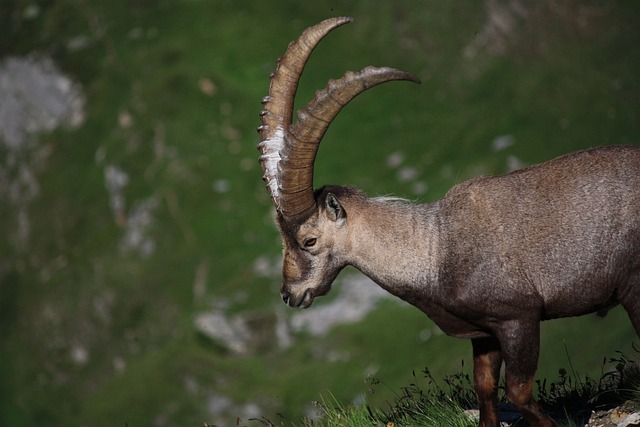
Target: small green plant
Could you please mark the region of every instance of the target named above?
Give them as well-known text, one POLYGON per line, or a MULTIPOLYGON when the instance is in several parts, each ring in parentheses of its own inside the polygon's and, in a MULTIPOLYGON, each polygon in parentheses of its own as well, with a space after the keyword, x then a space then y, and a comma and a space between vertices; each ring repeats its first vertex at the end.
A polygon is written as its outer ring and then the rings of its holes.
MULTIPOLYGON (((621 352, 617 352, 617 356, 608 359, 604 358, 601 367, 601 374, 597 380, 587 375, 582 376, 574 370, 571 359, 567 353, 569 370, 562 368, 558 371, 559 376, 557 380, 548 383, 546 379, 537 381, 538 393, 538 399, 546 410, 560 418, 566 418, 569 425, 574 422, 580 423, 588 419, 591 413, 595 410, 612 408, 626 401, 638 402, 640 398, 640 366, 636 360, 628 357, 621 352)), ((634 343, 633 348, 635 352, 640 353, 638 348, 634 343)))
POLYGON ((436 402, 447 402, 459 405, 466 406, 475 400, 475 396, 471 396, 472 390, 468 374, 461 372, 447 376, 443 379, 445 386, 441 385, 433 376, 427 367, 422 371, 424 379, 428 382, 426 388, 420 386, 415 371, 412 374, 414 381, 407 386, 401 389, 401 395, 395 404, 392 408, 392 414, 398 417, 403 417, 422 410, 431 406, 436 402))
MULTIPOLYGON (((475 421, 464 413, 464 409, 472 408, 475 404, 476 398, 469 375, 463 371, 450 375, 445 376, 442 382, 438 382, 427 367, 422 372, 422 378, 418 378, 415 371, 412 372, 413 380, 408 386, 402 387, 388 411, 369 411, 378 423, 394 426, 441 426, 462 427, 475 425, 475 421)), ((374 385, 380 381, 374 379, 368 380, 374 385)))
POLYGON ((339 403, 332 394, 330 403, 323 398, 319 401, 314 402, 314 406, 318 409, 320 413, 318 419, 314 420, 307 419, 303 422, 305 427, 332 427, 336 426, 353 427, 367 427, 379 425, 376 421, 374 416, 369 407, 363 405, 345 406, 339 403))
MULTIPOLYGON (((380 426, 385 427, 470 427, 475 425, 476 421, 464 413, 464 408, 472 407, 475 397, 468 374, 461 372, 445 377, 442 384, 436 380, 428 369, 424 369, 422 378, 417 377, 415 370, 412 374, 414 379, 407 387, 402 387, 395 397, 394 403, 390 403, 388 410, 375 409, 367 405, 343 406, 332 395, 330 403, 323 399, 319 402, 314 403, 320 411, 320 416, 314 420, 307 419, 302 423, 306 427, 327 427, 331 426, 362 427, 380 426)), ((374 393, 376 387, 382 383, 375 377, 368 377, 364 380, 369 386, 369 393, 374 393)), ((274 424, 264 424, 270 426, 274 424)))

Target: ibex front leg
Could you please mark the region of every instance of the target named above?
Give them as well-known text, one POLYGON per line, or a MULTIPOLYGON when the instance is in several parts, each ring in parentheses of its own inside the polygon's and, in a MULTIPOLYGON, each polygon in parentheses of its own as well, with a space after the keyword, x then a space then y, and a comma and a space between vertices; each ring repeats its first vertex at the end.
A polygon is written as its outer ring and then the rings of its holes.
POLYGON ((541 407, 533 398, 533 387, 539 352, 539 331, 540 319, 522 319, 504 323, 501 327, 499 338, 505 363, 505 373, 507 397, 523 415, 531 427, 552 427, 556 426, 555 422, 545 414, 541 407))
POLYGON ((502 355, 500 345, 497 339, 493 338, 480 338, 472 340, 473 349, 474 371, 474 386, 478 400, 480 415, 479 427, 499 427, 498 410, 498 386, 501 366, 502 364, 502 355))

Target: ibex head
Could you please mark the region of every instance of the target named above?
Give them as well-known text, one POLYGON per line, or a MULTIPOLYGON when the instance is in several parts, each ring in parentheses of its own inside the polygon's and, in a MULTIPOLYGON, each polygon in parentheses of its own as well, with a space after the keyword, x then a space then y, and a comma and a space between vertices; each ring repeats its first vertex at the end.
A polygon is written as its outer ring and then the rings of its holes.
POLYGON ((282 296, 286 304, 296 307, 309 307, 316 296, 327 294, 335 277, 349 261, 339 252, 348 238, 348 214, 344 204, 349 198, 357 198, 360 192, 343 187, 327 187, 315 192, 313 188, 313 174, 314 162, 320 142, 329 125, 342 108, 363 91, 378 84, 394 80, 407 80, 419 83, 418 79, 409 73, 391 68, 367 67, 358 72, 347 72, 340 80, 330 81, 325 89, 319 91, 308 105, 297 112, 297 121, 292 125, 293 105, 300 75, 311 53, 320 40, 332 30, 353 20, 347 16, 326 20, 304 31, 301 36, 290 44, 285 54, 278 60, 276 71, 271 75, 269 95, 263 99, 262 124, 258 130, 262 139, 257 148, 261 151, 260 161, 266 183, 277 212, 277 220, 284 244, 282 296))

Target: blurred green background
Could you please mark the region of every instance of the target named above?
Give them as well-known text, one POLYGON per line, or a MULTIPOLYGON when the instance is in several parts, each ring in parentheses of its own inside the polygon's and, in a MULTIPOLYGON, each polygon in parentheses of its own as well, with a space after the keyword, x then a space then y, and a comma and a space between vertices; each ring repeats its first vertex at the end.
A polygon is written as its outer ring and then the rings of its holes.
MULTIPOLYGON (((501 173, 588 146, 638 143, 640 124, 640 3, 632 1, 362 1, 112 0, 3 0, 0 10, 0 204, 0 426, 133 426, 259 425, 255 418, 289 425, 315 413, 314 401, 333 395, 339 402, 383 405, 424 366, 438 376, 469 369, 470 343, 444 336, 418 310, 386 296, 354 271, 343 272, 330 295, 303 312, 286 308, 278 297, 280 241, 257 161, 258 115, 276 59, 303 29, 333 15, 351 15, 356 21, 331 33, 313 54, 302 80, 297 101, 301 106, 329 79, 369 65, 398 67, 418 75, 423 84, 391 83, 366 92, 343 111, 328 131, 316 162, 316 184, 353 184, 373 195, 395 195, 421 201, 435 200, 456 183, 475 175, 501 173), (373 375, 387 385, 372 392, 366 378, 373 375)), ((613 309, 607 317, 589 316, 545 323, 539 377, 552 376, 563 367, 598 376, 605 356, 629 350, 635 335, 622 309, 613 309)))

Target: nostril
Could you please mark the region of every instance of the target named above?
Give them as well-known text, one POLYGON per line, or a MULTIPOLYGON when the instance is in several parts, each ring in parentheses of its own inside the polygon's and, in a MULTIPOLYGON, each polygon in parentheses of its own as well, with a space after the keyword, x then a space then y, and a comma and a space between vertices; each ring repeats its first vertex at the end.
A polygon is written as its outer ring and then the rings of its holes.
POLYGON ((285 304, 289 305, 289 302, 291 295, 290 293, 285 291, 281 293, 282 298, 285 304))

